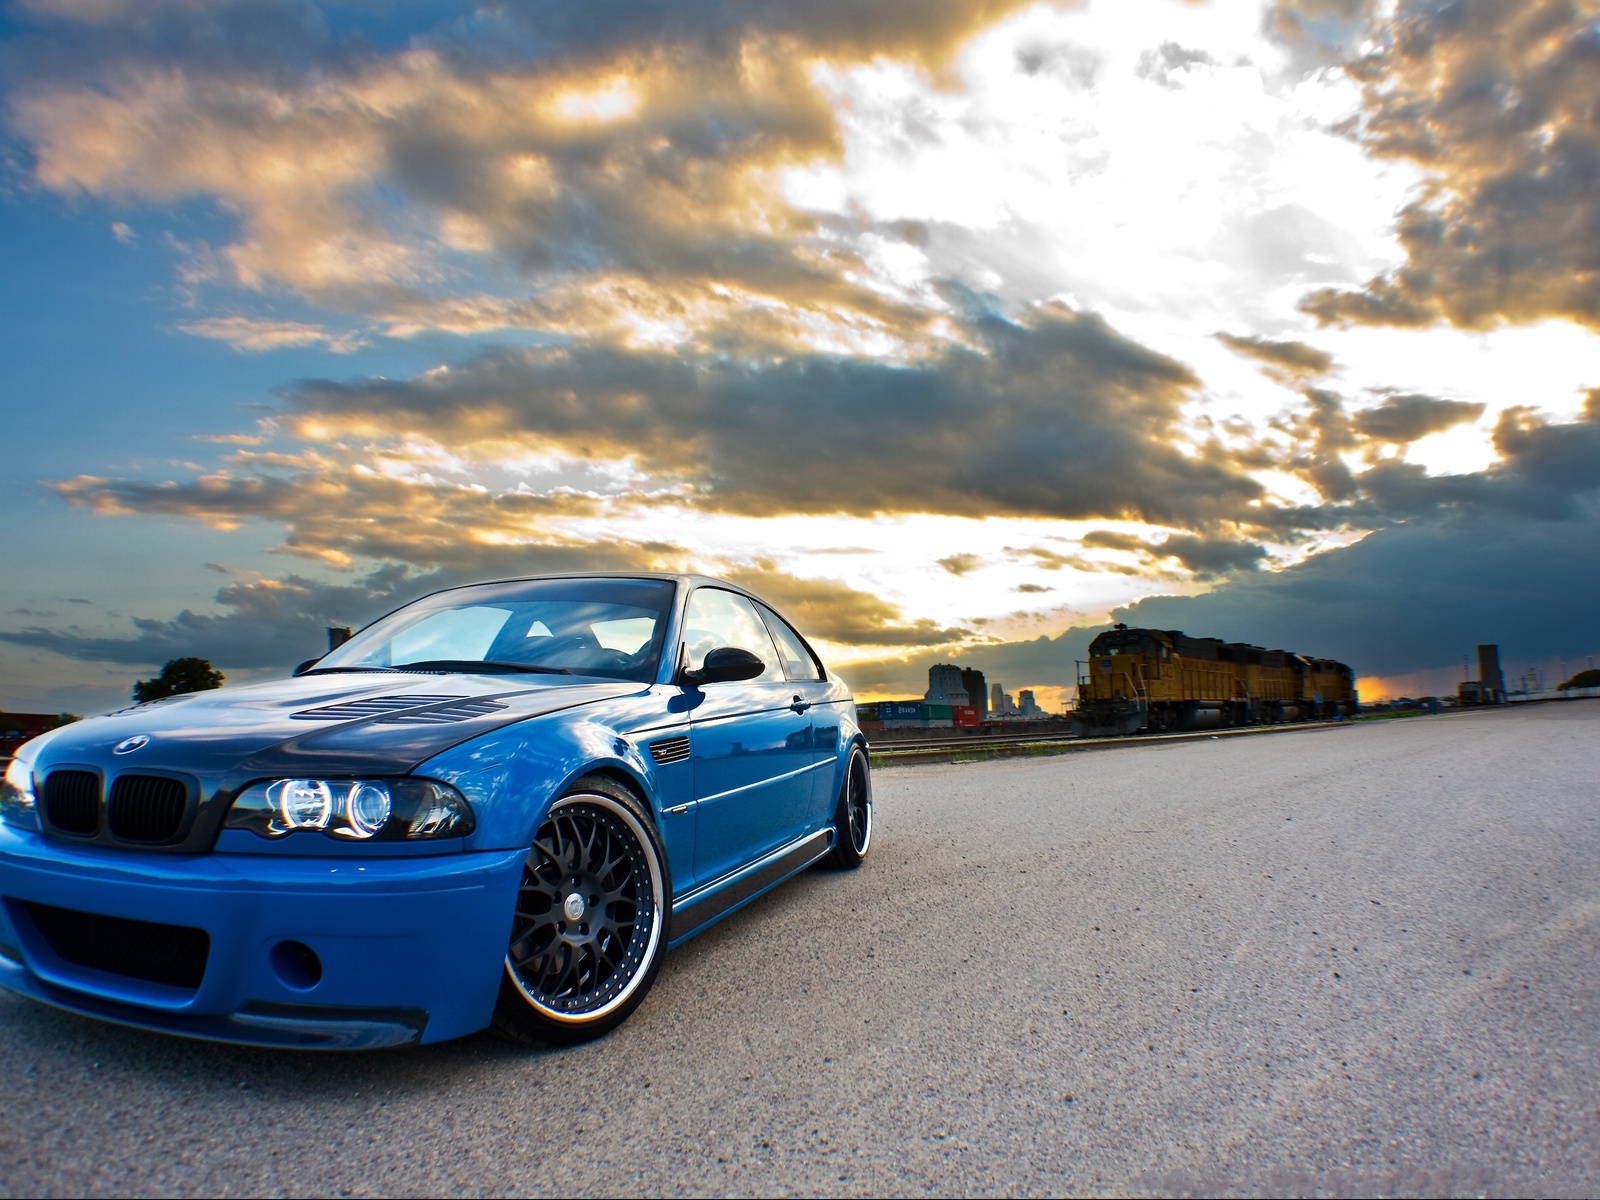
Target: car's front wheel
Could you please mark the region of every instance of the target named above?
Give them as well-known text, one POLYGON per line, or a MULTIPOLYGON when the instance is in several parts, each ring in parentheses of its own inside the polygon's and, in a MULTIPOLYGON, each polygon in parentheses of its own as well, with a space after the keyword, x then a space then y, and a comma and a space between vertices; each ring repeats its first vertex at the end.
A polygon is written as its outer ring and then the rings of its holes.
POLYGON ((835 843, 829 860, 834 866, 849 869, 859 866, 867 854, 871 842, 873 813, 869 761, 865 750, 859 743, 852 746, 847 760, 843 783, 835 815, 835 843))
POLYGON ((517 1044, 571 1044, 598 1037, 619 1025, 638 1006, 653 983, 665 951, 669 874, 660 840, 642 805, 630 791, 606 777, 584 778, 552 806, 525 861, 493 1029, 517 1044))

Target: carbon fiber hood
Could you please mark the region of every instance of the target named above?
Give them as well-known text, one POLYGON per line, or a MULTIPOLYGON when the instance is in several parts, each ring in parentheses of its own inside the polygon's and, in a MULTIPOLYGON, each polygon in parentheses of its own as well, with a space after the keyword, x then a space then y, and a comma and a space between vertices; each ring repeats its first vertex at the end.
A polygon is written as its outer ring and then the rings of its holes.
POLYGON ((186 772, 213 778, 300 772, 312 768, 325 773, 403 773, 450 747, 494 729, 554 711, 647 690, 648 685, 621 681, 571 680, 563 676, 396 674, 342 674, 316 675, 179 696, 84 720, 47 734, 28 745, 40 771, 65 762, 97 766, 108 772, 147 768, 186 772), (147 740, 135 749, 115 755, 116 746, 140 736, 147 740))

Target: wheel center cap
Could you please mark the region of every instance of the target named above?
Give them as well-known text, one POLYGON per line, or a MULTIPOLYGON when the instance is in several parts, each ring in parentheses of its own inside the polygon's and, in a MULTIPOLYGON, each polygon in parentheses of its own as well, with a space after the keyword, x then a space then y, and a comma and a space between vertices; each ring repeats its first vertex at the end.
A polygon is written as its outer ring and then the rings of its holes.
POLYGON ((563 904, 563 912, 568 921, 575 922, 581 921, 586 911, 586 907, 583 897, 578 893, 574 892, 567 896, 563 904))

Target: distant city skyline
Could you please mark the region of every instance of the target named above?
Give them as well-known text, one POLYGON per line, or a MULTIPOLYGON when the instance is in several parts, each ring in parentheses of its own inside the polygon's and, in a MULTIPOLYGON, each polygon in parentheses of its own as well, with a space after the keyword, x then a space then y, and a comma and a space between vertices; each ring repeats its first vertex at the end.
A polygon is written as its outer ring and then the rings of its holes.
POLYGON ((326 626, 358 626, 423 592, 459 582, 556 570, 696 569, 770 597, 864 699, 921 694, 929 666, 955 663, 1059 710, 1094 634, 1111 619, 1336 658, 1355 667, 1364 695, 1452 693, 1476 644, 1499 643, 1508 681, 1600 652, 1600 273, 1594 265, 1593 114, 1600 103, 1596 7, 1517 0, 1157 0, 694 3, 338 4, 306 0, 18 0, 0 10, 1 514, 10 569, 0 575, 0 710, 98 712, 127 703, 133 683, 178 656, 209 658, 233 685, 282 673, 324 647, 326 626))

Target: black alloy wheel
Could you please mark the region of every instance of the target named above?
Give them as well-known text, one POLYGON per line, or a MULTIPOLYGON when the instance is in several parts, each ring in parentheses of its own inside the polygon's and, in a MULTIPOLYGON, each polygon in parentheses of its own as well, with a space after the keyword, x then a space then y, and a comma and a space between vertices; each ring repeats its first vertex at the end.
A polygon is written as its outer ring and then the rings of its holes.
POLYGON ((841 792, 835 816, 835 844, 829 860, 833 866, 849 869, 859 866, 869 850, 872 832, 872 803, 870 769, 866 750, 859 743, 851 747, 847 760, 841 792))
POLYGON ((500 996, 492 1027, 517 1044, 571 1044, 600 1036, 622 1022, 642 1000, 654 980, 665 951, 666 897, 670 894, 665 857, 652 823, 635 796, 608 778, 587 777, 553 805, 524 863, 500 996))

